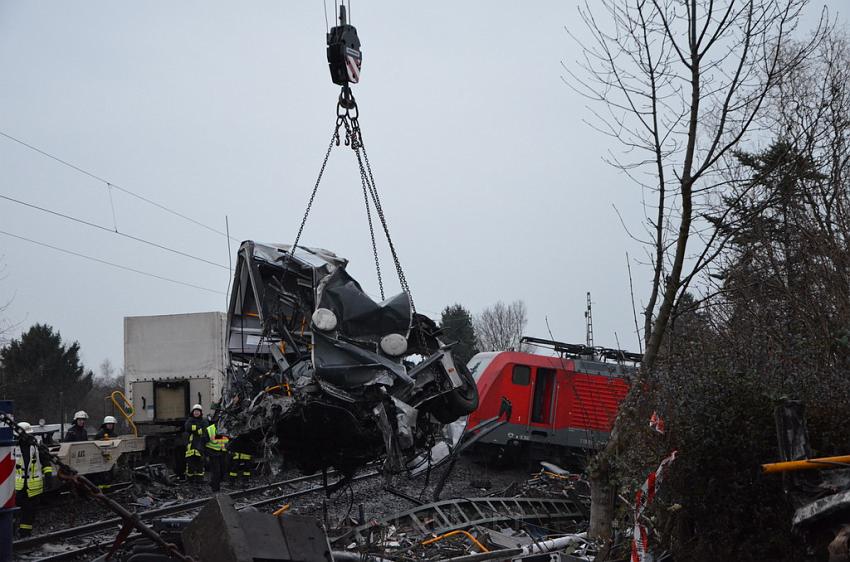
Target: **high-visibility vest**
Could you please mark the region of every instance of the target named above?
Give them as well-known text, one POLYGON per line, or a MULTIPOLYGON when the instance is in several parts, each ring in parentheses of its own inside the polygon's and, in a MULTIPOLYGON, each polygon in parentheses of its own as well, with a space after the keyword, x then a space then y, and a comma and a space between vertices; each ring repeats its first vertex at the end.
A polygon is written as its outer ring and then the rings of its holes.
POLYGON ((194 442, 196 435, 199 441, 203 438, 203 428, 200 422, 199 423, 192 425, 192 431, 190 431, 186 448, 185 457, 198 456, 202 456, 201 452, 194 442))
POLYGON ((44 476, 53 473, 53 469, 52 465, 42 466, 38 448, 34 445, 29 445, 29 463, 25 467, 23 456, 19 447, 14 448, 16 469, 15 488, 16 491, 22 491, 26 485, 27 491, 27 497, 33 497, 39 495, 44 491, 44 476))
POLYGON ((207 428, 208 440, 206 444, 206 447, 214 451, 222 452, 224 451, 229 440, 227 436, 216 437, 216 428, 215 424, 210 424, 207 428))

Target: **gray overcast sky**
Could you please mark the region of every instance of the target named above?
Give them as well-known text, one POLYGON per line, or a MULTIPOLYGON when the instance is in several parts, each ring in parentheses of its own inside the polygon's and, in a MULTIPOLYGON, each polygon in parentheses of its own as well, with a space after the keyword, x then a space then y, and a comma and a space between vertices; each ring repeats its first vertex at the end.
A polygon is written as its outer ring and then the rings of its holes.
MULTIPOLYGON (((581 121, 590 116, 582 100, 561 82, 560 60, 574 61, 578 50, 564 30, 565 24, 582 36, 574 2, 431 2, 354 1, 352 16, 364 46, 363 83, 355 87, 366 141, 390 226, 418 308, 436 318, 444 305, 459 302, 476 312, 497 300, 525 299, 529 312, 529 335, 547 336, 546 315, 556 339, 583 342, 585 291, 593 291, 596 342, 613 348, 615 330, 623 347, 636 349, 624 253, 641 256, 641 249, 628 239, 613 210, 615 204, 635 227, 641 218, 639 190, 600 160, 610 143, 581 121)), ((226 214, 235 238, 291 243, 330 135, 338 89, 330 82, 324 51, 325 18, 321 2, 22 1, 0 0, 0 130, 200 221, 223 230, 226 214)), ((104 357, 123 365, 123 316, 225 309, 225 296, 140 276, 0 235, 6 277, 0 283, 0 300, 14 299, 4 315, 18 326, 13 337, 37 321, 52 324, 68 340, 79 340, 86 365, 95 370, 104 357)), ((229 282, 227 271, 0 200, 0 230, 224 293, 229 282)), ((110 227, 114 221, 105 185, 0 137, 0 193, 110 227)), ((334 152, 302 241, 349 257, 351 271, 369 291, 377 291, 356 164, 350 151, 334 152)), ((227 264, 226 239, 118 192, 113 193, 118 230, 227 264)), ((633 270, 638 301, 647 293, 648 271, 633 270)), ((827 5, 847 25, 846 3, 832 0, 827 5)), ((807 22, 814 25, 821 2, 813 2, 807 22)))

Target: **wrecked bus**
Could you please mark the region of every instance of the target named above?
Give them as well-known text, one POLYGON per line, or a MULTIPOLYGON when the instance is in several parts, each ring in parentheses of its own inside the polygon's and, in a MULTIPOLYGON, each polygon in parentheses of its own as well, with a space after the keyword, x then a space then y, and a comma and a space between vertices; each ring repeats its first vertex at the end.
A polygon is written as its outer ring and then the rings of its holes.
POLYGON ((346 271, 347 260, 325 249, 245 242, 238 252, 226 323, 229 364, 222 399, 222 424, 241 448, 268 459, 280 456, 307 472, 333 467, 347 473, 372 461, 381 460, 387 473, 403 471, 408 463, 439 443, 454 446, 460 434, 447 426, 474 411, 478 403, 477 388, 465 365, 456 362, 433 320, 416 313, 406 292, 376 303, 346 271))

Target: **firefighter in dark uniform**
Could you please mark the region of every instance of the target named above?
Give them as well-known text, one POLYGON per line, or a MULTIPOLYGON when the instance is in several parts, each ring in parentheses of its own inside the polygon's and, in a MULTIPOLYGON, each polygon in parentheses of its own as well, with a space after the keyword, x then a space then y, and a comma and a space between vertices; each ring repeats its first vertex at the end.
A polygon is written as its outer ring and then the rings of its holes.
POLYGON ((246 440, 242 439, 231 443, 229 456, 230 460, 229 477, 234 484, 241 481, 243 486, 247 484, 252 474, 251 470, 252 466, 253 456, 246 440))
POLYGON ((105 416, 103 422, 95 436, 95 440, 106 440, 116 438, 116 432, 115 427, 117 423, 117 419, 113 416, 105 416))
POLYGON ((206 448, 206 452, 210 467, 211 476, 210 485, 213 492, 219 492, 227 453, 227 447, 229 440, 227 436, 219 432, 215 422, 211 422, 206 429, 207 435, 206 448))
POLYGON ((88 441, 88 435, 85 427, 88 414, 84 411, 79 411, 74 414, 74 423, 72 427, 68 429, 62 442, 71 442, 88 441))
POLYGON ((204 463, 204 456, 206 437, 207 422, 203 417, 203 410, 201 404, 195 404, 192 408, 190 416, 185 423, 184 430, 187 434, 187 441, 185 454, 186 466, 186 476, 189 481, 197 484, 202 482, 205 474, 204 463))
MULTIPOLYGON (((100 427, 94 438, 95 441, 115 439, 116 435, 116 429, 117 419, 113 416, 105 416, 103 422, 100 427)), ((98 486, 101 490, 106 491, 110 489, 114 478, 115 466, 110 471, 103 473, 90 475, 89 479, 98 486)))
MULTIPOLYGON (((40 497, 45 490, 53 487, 53 468, 48 455, 40 450, 35 444, 34 438, 21 436, 18 440, 18 445, 15 449, 15 463, 16 475, 15 479, 16 505, 20 508, 19 537, 25 537, 32 534, 36 510, 40 497)), ((32 426, 26 422, 19 422, 18 426, 27 434, 32 434, 32 426)))

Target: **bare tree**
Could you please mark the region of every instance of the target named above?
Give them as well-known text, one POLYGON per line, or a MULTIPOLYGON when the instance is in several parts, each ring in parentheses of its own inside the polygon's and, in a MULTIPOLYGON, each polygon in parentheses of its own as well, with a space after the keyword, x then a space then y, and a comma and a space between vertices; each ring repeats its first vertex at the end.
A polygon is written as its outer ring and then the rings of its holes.
POLYGON ((475 319, 475 330, 477 346, 480 351, 521 350, 520 340, 527 325, 527 312, 525 303, 521 300, 517 300, 507 305, 500 301, 491 306, 484 309, 475 319))
POLYGON ((738 201, 738 190, 747 190, 747 197, 737 203, 726 223, 735 233, 713 268, 714 291, 688 319, 686 299, 679 305, 679 318, 671 326, 653 378, 653 392, 642 399, 661 407, 672 431, 662 441, 647 432, 644 423, 620 424, 629 445, 615 460, 620 481, 641 481, 647 474, 642 460, 665 454, 671 447, 684 452, 663 485, 665 497, 648 516, 659 531, 652 539, 674 559, 696 561, 773 559, 778 562, 827 557, 826 546, 836 529, 824 524, 805 543, 790 533, 776 532, 789 527, 787 495, 776 493, 778 483, 726 467, 752 466, 776 456, 776 434, 770 420, 774 402, 764 397, 791 396, 806 405, 810 439, 821 457, 839 453, 848 439, 845 415, 850 407, 850 391, 846 383, 850 370, 850 237, 850 53, 847 34, 829 33, 805 63, 789 74, 769 96, 761 121, 771 140, 753 149, 735 151, 743 181, 725 195, 726 200, 738 201), (683 507, 670 511, 668 498, 683 507), (729 497, 735 497, 735 509, 729 509, 729 497))
MULTIPOLYGON (((729 181, 724 173, 733 150, 752 133, 770 92, 810 54, 820 35, 818 31, 807 44, 790 44, 806 0, 598 0, 580 9, 580 16, 593 38, 583 46, 583 56, 577 72, 570 70, 568 84, 601 105, 594 112, 594 127, 623 145, 622 155, 610 153, 607 160, 634 180, 642 188, 645 216, 643 232, 631 235, 645 245, 653 273, 648 300, 644 308, 644 335, 646 350, 640 376, 649 379, 678 302, 693 280, 714 260, 727 241, 720 228, 725 216, 703 217, 717 208, 717 203, 729 181)), ((592 492, 591 534, 604 538, 610 537, 613 506, 609 459, 619 447, 616 427, 611 439, 591 470, 592 492)), ((643 385, 633 385, 632 400, 643 385)))

